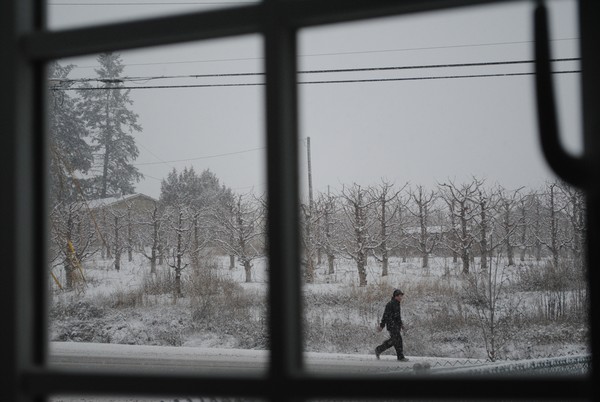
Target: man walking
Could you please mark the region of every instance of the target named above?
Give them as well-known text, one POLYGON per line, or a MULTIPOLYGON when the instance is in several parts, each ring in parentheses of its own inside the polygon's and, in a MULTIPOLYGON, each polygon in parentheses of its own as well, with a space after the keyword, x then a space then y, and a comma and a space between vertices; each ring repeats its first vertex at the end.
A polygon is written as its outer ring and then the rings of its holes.
POLYGON ((386 340, 380 345, 375 348, 375 354, 378 360, 381 353, 393 346, 396 351, 398 361, 404 362, 409 360, 404 356, 403 349, 403 342, 401 334, 401 330, 403 327, 401 316, 401 301, 404 294, 400 289, 394 289, 391 300, 386 305, 380 324, 377 325, 377 331, 381 332, 386 326, 391 338, 386 340))

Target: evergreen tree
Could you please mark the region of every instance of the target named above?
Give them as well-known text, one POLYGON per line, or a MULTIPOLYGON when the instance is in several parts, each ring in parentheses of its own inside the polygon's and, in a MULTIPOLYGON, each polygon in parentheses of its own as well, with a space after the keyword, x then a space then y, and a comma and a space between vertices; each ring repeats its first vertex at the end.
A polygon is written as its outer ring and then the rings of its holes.
POLYGON ((139 152, 132 133, 136 131, 141 131, 141 126, 137 123, 138 115, 131 110, 132 101, 129 96, 130 90, 120 89, 123 85, 121 77, 124 67, 119 54, 111 53, 104 53, 97 58, 101 67, 95 70, 102 84, 99 88, 93 87, 89 84, 84 85, 79 91, 82 100, 81 105, 84 120, 91 135, 93 149, 96 157, 95 163, 96 173, 90 180, 91 196, 100 198, 120 194, 130 194, 134 192, 134 182, 139 182, 143 175, 131 164, 137 157, 139 152))
POLYGON ((78 187, 83 185, 78 178, 88 173, 93 161, 92 147, 86 142, 87 132, 84 122, 78 114, 77 99, 71 96, 65 90, 68 86, 68 76, 75 66, 71 65, 63 66, 53 61, 49 66, 49 77, 51 84, 49 94, 50 98, 48 103, 49 113, 48 119, 49 131, 50 194, 54 204, 63 201, 73 201, 79 191, 78 187))
POLYGON ((161 183, 161 190, 160 201, 166 205, 170 206, 183 205, 191 207, 197 211, 201 211, 218 204, 225 205, 227 200, 233 200, 232 190, 220 185, 219 180, 215 174, 208 169, 204 170, 199 176, 195 171, 193 167, 188 168, 186 167, 179 174, 175 167, 161 183))

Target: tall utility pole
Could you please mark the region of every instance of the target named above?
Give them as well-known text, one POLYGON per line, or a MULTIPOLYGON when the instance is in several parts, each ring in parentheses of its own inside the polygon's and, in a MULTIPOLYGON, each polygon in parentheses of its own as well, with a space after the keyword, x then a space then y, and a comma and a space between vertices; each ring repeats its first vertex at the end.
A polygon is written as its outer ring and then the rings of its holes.
POLYGON ((314 271, 315 269, 313 259, 314 250, 313 249, 312 227, 313 215, 313 200, 312 177, 311 161, 310 142, 310 137, 307 137, 307 155, 308 175, 309 197, 308 213, 306 219, 306 259, 306 279, 307 283, 313 283, 314 279, 314 271))

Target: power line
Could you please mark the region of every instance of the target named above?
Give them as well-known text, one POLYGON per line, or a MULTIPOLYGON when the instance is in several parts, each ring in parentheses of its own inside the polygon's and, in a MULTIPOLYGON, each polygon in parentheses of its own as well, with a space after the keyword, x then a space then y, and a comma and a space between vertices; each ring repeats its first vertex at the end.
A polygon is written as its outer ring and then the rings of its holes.
MULTIPOLYGON (((381 82, 400 81, 436 80, 441 79, 489 78, 492 77, 501 77, 522 76, 535 75, 535 72, 524 72, 520 73, 507 73, 485 74, 458 75, 442 76, 409 77, 403 78, 393 78, 371 79, 334 80, 324 81, 312 81, 298 82, 298 84, 326 84, 349 83, 381 82)), ((570 70, 566 71, 554 71, 553 74, 563 74, 580 73, 580 70, 570 70)))
MULTIPOLYGON (((358 83, 381 82, 406 81, 432 80, 453 79, 483 78, 521 76, 535 75, 535 72, 520 72, 518 73, 475 74, 465 75, 430 76, 416 77, 389 78, 369 79, 333 80, 311 81, 300 81, 296 84, 337 84, 358 83)), ((264 83, 225 83, 223 84, 197 84, 175 85, 139 86, 94 87, 74 88, 51 88, 51 90, 60 91, 81 90, 79 91, 98 90, 126 90, 149 89, 168 89, 191 88, 237 87, 264 86, 264 83)), ((567 74, 580 73, 582 70, 567 70, 563 71, 553 71, 552 74, 567 74)))
MULTIPOLYGON (((335 69, 306 70, 298 71, 298 74, 346 73, 351 72, 384 71, 419 69, 451 68, 464 67, 479 67, 503 65, 534 64, 535 60, 516 60, 512 61, 477 62, 469 63, 434 64, 430 65, 395 66, 335 69)), ((62 79, 56 80, 62 82, 86 82, 97 81, 107 83, 117 81, 121 82, 126 81, 146 81, 162 79, 195 78, 214 78, 233 77, 256 76, 264 76, 265 72, 245 72, 241 73, 227 73, 197 74, 162 76, 132 77, 123 77, 116 80, 109 80, 96 78, 62 79)), ((558 58, 549 60, 552 62, 563 62, 580 61, 581 57, 574 57, 572 58, 558 58)))
POLYGON ((155 162, 137 163, 131 165, 135 166, 142 166, 149 165, 166 164, 180 162, 185 162, 198 160, 215 158, 220 157, 233 155, 251 152, 266 149, 265 147, 260 147, 244 150, 225 153, 209 155, 191 158, 184 159, 155 162))
MULTIPOLYGON (((309 70, 300 70, 298 74, 345 73, 350 72, 385 71, 419 69, 453 68, 464 67, 482 67, 503 65, 534 64, 534 60, 529 59, 527 60, 497 61, 486 62, 454 63, 402 66, 373 67, 357 68, 333 69, 309 70)), ((107 83, 119 83, 127 81, 146 81, 161 79, 192 78, 218 78, 229 77, 262 76, 266 73, 258 72, 242 72, 239 73, 190 74, 186 75, 160 76, 134 77, 124 77, 116 79, 87 78, 71 79, 52 79, 61 83, 90 82, 95 81, 107 83)), ((581 57, 573 57, 571 58, 559 58, 551 59, 552 62, 567 62, 580 61, 581 57)), ((248 83, 244 84, 213 84, 220 86, 235 86, 262 85, 259 83, 248 83)), ((88 90, 88 88, 68 88, 71 89, 77 89, 88 90)), ((144 88, 139 86, 131 88, 144 88)), ((107 87, 104 89, 115 89, 107 87)))

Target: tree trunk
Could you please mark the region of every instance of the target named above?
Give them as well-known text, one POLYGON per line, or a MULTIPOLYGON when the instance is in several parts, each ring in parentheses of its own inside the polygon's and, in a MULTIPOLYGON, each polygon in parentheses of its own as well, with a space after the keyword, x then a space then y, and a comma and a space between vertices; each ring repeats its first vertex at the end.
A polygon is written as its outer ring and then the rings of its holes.
POLYGON ((357 267, 359 278, 359 286, 363 287, 367 285, 366 261, 366 257, 364 253, 365 252, 360 251, 358 255, 357 261, 357 267))
POLYGON ((115 228, 115 232, 114 247, 115 257, 114 264, 115 270, 120 271, 120 258, 121 256, 119 242, 120 241, 119 236, 119 220, 117 216, 115 216, 114 220, 115 228))
POLYGON ((470 257, 469 253, 467 249, 463 249, 462 251, 461 258, 463 264, 462 273, 467 275, 470 271, 470 257))
POLYGON ((244 262, 245 278, 245 282, 248 283, 252 282, 251 277, 251 269, 252 267, 250 261, 246 260, 244 262))
POLYGON ((133 226, 131 218, 131 213, 129 210, 128 223, 128 261, 131 262, 133 261, 133 226))
POLYGON ((387 247, 387 243, 384 241, 381 246, 382 252, 382 276, 387 276, 388 274, 389 259, 387 247))
POLYGON ((481 268, 483 271, 487 270, 488 249, 487 236, 487 225, 486 206, 485 202, 480 203, 481 212, 480 210, 481 224, 481 229, 480 250, 481 256, 480 260, 481 268))
POLYGON ((335 256, 332 254, 327 254, 328 264, 328 273, 331 274, 335 274, 334 265, 335 256))

